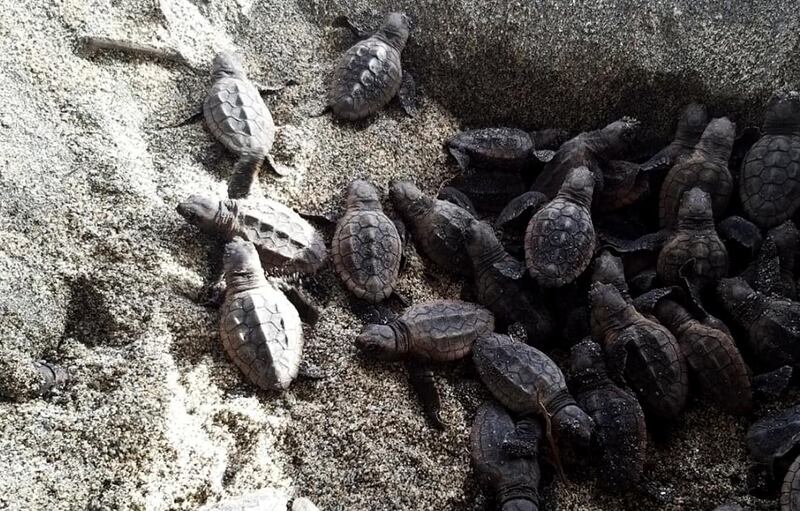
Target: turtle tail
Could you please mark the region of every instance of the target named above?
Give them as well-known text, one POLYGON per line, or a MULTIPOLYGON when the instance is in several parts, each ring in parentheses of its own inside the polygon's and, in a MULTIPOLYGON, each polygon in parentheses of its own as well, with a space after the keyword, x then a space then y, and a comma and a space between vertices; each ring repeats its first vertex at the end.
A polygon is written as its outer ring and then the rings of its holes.
POLYGON ((233 199, 245 198, 249 195, 253 183, 257 178, 264 161, 264 156, 256 154, 243 154, 235 164, 233 173, 230 178, 228 184, 228 198, 233 199))

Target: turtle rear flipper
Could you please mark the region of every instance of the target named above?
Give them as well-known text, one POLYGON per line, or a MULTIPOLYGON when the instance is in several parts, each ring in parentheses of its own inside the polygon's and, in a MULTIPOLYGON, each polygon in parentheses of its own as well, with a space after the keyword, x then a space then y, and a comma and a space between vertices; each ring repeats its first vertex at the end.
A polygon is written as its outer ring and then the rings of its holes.
POLYGON ((265 159, 264 155, 246 154, 241 156, 235 165, 233 172, 228 183, 228 197, 231 199, 239 199, 248 197, 250 193, 252 185, 256 180, 265 159))
POLYGON ((412 75, 406 71, 403 71, 401 84, 397 94, 397 97, 402 108, 407 115, 412 118, 416 116, 418 112, 417 99, 417 90, 416 83, 412 75))
POLYGON ((432 370, 418 360, 409 360, 406 365, 409 373, 409 380, 419 398, 426 416, 436 428, 442 430, 447 429, 448 424, 441 418, 441 401, 432 370))
POLYGON ((54 390, 61 390, 65 388, 71 379, 71 375, 67 369, 58 365, 42 361, 40 362, 34 362, 35 369, 41 374, 41 383, 37 393, 41 396, 45 395, 54 390))

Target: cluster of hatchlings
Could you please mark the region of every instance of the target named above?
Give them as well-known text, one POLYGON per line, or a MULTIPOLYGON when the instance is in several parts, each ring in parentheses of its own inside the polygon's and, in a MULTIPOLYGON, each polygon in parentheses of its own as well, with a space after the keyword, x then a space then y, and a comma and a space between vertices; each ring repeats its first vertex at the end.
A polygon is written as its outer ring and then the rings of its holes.
MULTIPOLYGON (((499 510, 537 510, 541 458, 563 475, 561 461, 591 453, 598 463, 598 479, 610 492, 636 489, 644 470, 649 423, 674 420, 683 412, 691 386, 721 410, 738 415, 751 414, 755 400, 776 399, 785 389, 800 358, 800 304, 796 300, 796 261, 800 235, 791 220, 800 204, 800 94, 779 91, 767 105, 763 129, 749 128, 737 139, 734 123, 725 116, 709 120, 705 106, 690 103, 679 119, 674 141, 642 164, 624 160, 641 125, 628 117, 573 137, 555 128, 530 133, 510 128, 477 129, 458 134, 445 145, 463 171, 433 198, 409 181, 392 182, 388 196, 402 220, 391 220, 382 210, 379 191, 366 180, 353 181, 347 191, 345 212, 337 221, 330 248, 336 273, 355 298, 375 307, 395 295, 407 228, 419 252, 439 269, 467 279, 466 300, 439 300, 410 306, 386 324, 368 324, 355 343, 364 354, 381 359, 408 361, 409 375, 427 417, 436 427, 445 427, 431 365, 471 356, 478 374, 495 400, 478 408, 470 436, 475 471, 493 493, 499 510), (544 351, 571 346, 566 373, 544 351), (658 194, 657 219, 644 198, 658 194)), ((329 257, 324 239, 306 218, 274 201, 253 209, 243 201, 263 164, 281 173, 269 156, 275 130, 268 109, 233 54, 219 54, 213 64, 213 83, 203 107, 207 128, 238 157, 225 200, 193 196, 177 208, 189 222, 224 239, 225 300, 221 306, 220 335, 227 353, 252 383, 269 390, 286 389, 300 373, 303 337, 299 307, 311 311, 278 277, 317 272, 329 257)), ((402 70, 400 56, 410 32, 408 17, 394 12, 378 31, 347 50, 335 71, 327 107, 339 118, 360 119, 373 115, 397 95, 405 111, 414 114, 413 80, 402 70)), ((800 412, 799 406, 754 422, 747 436, 748 451, 773 479, 783 477, 781 509, 800 509, 800 412)))

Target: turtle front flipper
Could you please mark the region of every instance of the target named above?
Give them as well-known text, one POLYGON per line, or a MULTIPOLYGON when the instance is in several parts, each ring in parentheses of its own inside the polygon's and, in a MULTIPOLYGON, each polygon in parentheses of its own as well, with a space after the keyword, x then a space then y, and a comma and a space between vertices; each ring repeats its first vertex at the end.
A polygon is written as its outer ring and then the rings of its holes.
POLYGON ((320 312, 319 307, 314 303, 312 299, 296 286, 292 286, 282 283, 279 287, 289 301, 297 310, 299 315, 303 322, 313 327, 319 322, 320 312))
POLYGON ((793 375, 793 370, 792 366, 786 365, 775 370, 757 375, 752 378, 752 384, 754 396, 759 402, 773 402, 780 398, 790 383, 793 375))
POLYGON ((59 390, 66 387, 71 378, 68 370, 58 365, 41 361, 43 362, 34 362, 34 366, 41 376, 41 383, 37 391, 37 395, 43 396, 54 390, 59 390))
POLYGON ((666 230, 661 230, 654 233, 647 234, 634 240, 627 240, 602 231, 597 234, 601 242, 600 245, 611 249, 619 253, 628 253, 640 251, 652 251, 659 250, 665 243, 670 232, 666 230))
POLYGON ((502 448, 504 452, 510 456, 521 458, 524 457, 538 457, 540 450, 540 440, 542 436, 542 428, 539 423, 539 419, 535 417, 527 417, 522 419, 518 422, 514 431, 509 433, 503 441, 502 448))
POLYGON ((267 85, 251 80, 261 96, 265 96, 277 93, 282 91, 288 87, 300 84, 296 80, 292 79, 287 79, 283 84, 277 85, 267 85))
POLYGON ((411 359, 406 364, 408 369, 410 382, 419 398, 426 416, 436 428, 442 430, 446 429, 448 425, 441 417, 441 403, 439 393, 436 387, 433 372, 430 368, 419 360, 411 359))
POLYGON ((418 112, 417 99, 417 89, 415 81, 412 75, 405 70, 402 75, 402 80, 397 95, 399 102, 402 108, 407 115, 412 118, 416 116, 418 112))
POLYGON ((198 123, 203 119, 204 115, 202 107, 198 107, 190 116, 183 120, 177 123, 159 127, 159 129, 176 128, 198 123))
POLYGON ((289 166, 278 163, 271 154, 267 154, 263 161, 263 165, 270 171, 274 174, 280 177, 284 177, 293 173, 294 169, 289 166))
POLYGON ((265 159, 263 155, 249 154, 243 154, 236 163, 232 174, 228 183, 228 198, 235 199, 245 198, 249 196, 251 188, 259 173, 262 165, 265 159))
POLYGON ((759 292, 771 296, 778 295, 781 282, 780 261, 776 245, 771 236, 767 236, 760 248, 756 262, 755 273, 753 285, 754 289, 759 292))
POLYGON ((332 23, 332 26, 348 29, 356 39, 361 40, 369 38, 371 35, 371 31, 354 22, 348 15, 340 15, 335 18, 332 23))
POLYGON ((672 166, 681 152, 679 148, 672 145, 669 145, 657 153, 648 160, 639 166, 640 171, 644 173, 654 173, 666 170, 672 166))

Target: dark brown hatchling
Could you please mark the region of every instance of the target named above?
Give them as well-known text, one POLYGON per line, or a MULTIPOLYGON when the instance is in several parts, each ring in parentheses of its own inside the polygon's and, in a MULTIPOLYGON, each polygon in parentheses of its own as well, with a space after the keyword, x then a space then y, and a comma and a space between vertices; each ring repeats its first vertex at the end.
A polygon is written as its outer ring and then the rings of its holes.
POLYGON ((398 275, 402 251, 402 242, 394 223, 383 213, 377 190, 367 181, 357 180, 352 182, 348 188, 345 214, 338 220, 332 241, 331 250, 334 267, 340 278, 354 295, 371 303, 377 303, 392 295, 398 275))
POLYGON ((622 384, 627 381, 639 397, 643 406, 657 416, 666 419, 675 419, 685 407, 688 391, 688 368, 677 341, 667 328, 645 317, 626 301, 613 285, 596 282, 591 286, 590 295, 593 324, 598 326, 599 339, 603 345, 609 367, 609 374, 617 383, 622 384))
POLYGON ((470 213, 456 205, 446 201, 431 198, 423 194, 416 185, 408 181, 397 181, 390 186, 390 197, 395 207, 411 230, 415 243, 422 253, 442 268, 456 274, 469 276, 472 272, 471 263, 465 247, 465 231, 474 219, 470 213))
POLYGON ((572 347, 570 363, 570 386, 573 390, 577 403, 594 420, 600 455, 599 478, 605 487, 612 491, 624 491, 634 487, 641 478, 646 458, 647 442, 647 432, 644 414, 635 396, 629 391, 619 387, 607 375, 603 351, 600 345, 590 339, 586 339, 572 347))
POLYGON ((693 152, 696 145, 699 141, 708 123, 708 114, 705 106, 698 103, 691 103, 684 109, 679 120, 673 141, 640 166, 643 172, 656 172, 660 170, 668 169, 693 152))
POLYGON ((763 135, 750 149, 745 158, 741 173, 739 192, 743 208, 748 217, 762 228, 773 227, 792 217, 800 205, 800 93, 792 92, 777 92, 768 104, 763 127, 763 135))
POLYGON ((507 452, 533 456, 539 448, 531 436, 531 423, 543 419, 549 423, 552 419, 552 431, 557 439, 571 443, 582 450, 588 448, 594 428, 593 420, 578 406, 568 390, 564 376, 556 363, 542 352, 526 344, 516 341, 505 335, 493 334, 480 336, 473 348, 473 360, 482 381, 499 402, 522 417, 516 438, 509 438, 504 442, 507 452))
POLYGON ((659 199, 659 218, 661 227, 672 229, 677 222, 681 199, 684 193, 694 187, 698 187, 710 194, 714 218, 721 218, 726 209, 733 190, 733 181, 728 165, 733 145, 736 125, 726 117, 714 119, 709 123, 691 155, 682 159, 671 168, 662 184, 659 199))
POLYGON ((558 129, 547 129, 539 131, 529 132, 513 128, 483 128, 462 131, 446 142, 446 146, 451 155, 455 158, 462 170, 467 171, 474 169, 496 170, 510 172, 529 172, 535 164, 541 161, 540 150, 557 149, 566 138, 566 132, 558 129))
POLYGON ((209 131, 230 151, 239 157, 228 185, 228 196, 232 199, 242 198, 249 195, 252 184, 256 179, 261 168, 265 163, 278 174, 285 174, 288 169, 274 163, 269 156, 275 137, 275 127, 272 117, 257 88, 246 76, 242 63, 234 53, 222 52, 215 57, 212 67, 212 76, 214 80, 203 104, 203 115, 209 131))
POLYGON ((670 299, 661 299, 655 307, 654 312, 659 321, 674 334, 691 371, 697 375, 702 391, 720 408, 732 414, 743 415, 750 413, 753 405, 753 397, 750 372, 732 337, 727 333, 703 324, 694 318, 681 305, 670 299))
POLYGON ((356 340, 356 345, 366 356, 386 360, 407 359, 412 386, 417 390, 426 414, 436 427, 444 428, 445 424, 440 415, 440 402, 429 364, 433 362, 446 362, 461 359, 471 352, 473 343, 478 337, 491 333, 494 329, 494 318, 490 311, 476 304, 455 300, 441 300, 411 306, 400 316, 386 325, 368 324, 356 340))
POLYGON ((663 282, 669 285, 681 283, 680 269, 690 260, 694 260, 694 273, 697 287, 704 288, 726 276, 728 271, 728 253, 724 244, 716 233, 712 211, 711 196, 699 187, 695 187, 683 193, 674 230, 669 236, 658 257, 657 268, 658 275, 663 282))
POLYGON ((560 287, 574 281, 590 264, 595 248, 595 232, 590 211, 595 179, 588 167, 578 167, 570 172, 555 198, 535 214, 528 224, 525 236, 526 265, 531 276, 543 287, 560 287))
POLYGON ((259 253, 262 265, 267 272, 280 274, 301 273, 313 273, 321 267, 327 258, 327 251, 323 238, 315 228, 291 209, 276 201, 266 200, 259 202, 257 208, 245 207, 242 202, 235 200, 218 200, 197 195, 193 195, 177 207, 178 213, 190 223, 209 233, 219 236, 226 240, 231 240, 237 236, 254 243, 259 253))
POLYGON ((299 373, 303 346, 303 335, 301 322, 298 312, 284 294, 266 280, 255 246, 250 242, 237 238, 226 244, 223 260, 226 284, 226 297, 220 311, 220 335, 225 350, 235 364, 252 383, 265 390, 285 390, 299 373))
POLYGON ((394 12, 387 16, 382 26, 372 35, 358 42, 347 50, 340 59, 335 69, 328 94, 328 106, 336 117, 349 120, 363 119, 378 112, 397 95, 405 110, 412 116, 415 109, 413 95, 415 89, 413 80, 409 74, 402 69, 401 54, 407 42, 411 28, 411 21, 404 13, 394 12))

